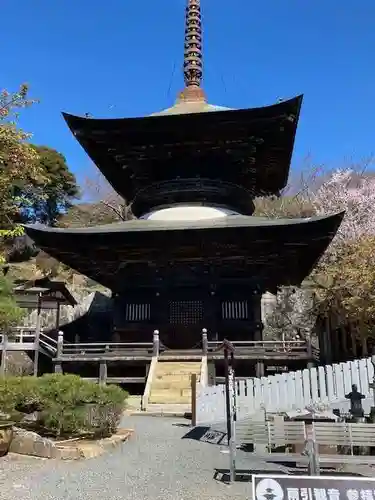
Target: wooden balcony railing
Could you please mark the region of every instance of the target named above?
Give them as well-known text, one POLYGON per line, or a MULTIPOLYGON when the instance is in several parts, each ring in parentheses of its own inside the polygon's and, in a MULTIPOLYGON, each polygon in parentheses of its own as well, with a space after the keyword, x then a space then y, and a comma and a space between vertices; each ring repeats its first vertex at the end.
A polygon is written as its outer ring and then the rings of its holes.
MULTIPOLYGON (((42 330, 37 334, 35 328, 22 327, 14 329, 11 335, 0 334, 0 350, 42 350, 49 355, 60 359, 67 357, 80 357, 84 356, 89 357, 115 356, 119 357, 134 354, 149 356, 159 356, 161 350, 160 347, 159 332, 155 329, 152 342, 101 342, 79 343, 68 343, 64 342, 63 332, 58 332, 58 339, 56 340, 49 336, 42 330)), ((301 340, 295 341, 235 341, 231 341, 237 355, 244 356, 248 355, 252 358, 294 358, 317 359, 320 351, 313 347, 310 342, 301 340)), ((210 357, 217 357, 222 345, 222 341, 207 340, 207 331, 203 328, 201 345, 194 351, 210 357)))

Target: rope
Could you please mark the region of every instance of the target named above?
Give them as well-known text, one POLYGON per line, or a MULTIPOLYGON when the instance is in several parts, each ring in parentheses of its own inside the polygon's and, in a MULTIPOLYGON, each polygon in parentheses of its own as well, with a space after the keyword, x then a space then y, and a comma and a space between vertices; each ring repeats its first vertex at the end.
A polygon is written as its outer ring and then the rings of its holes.
MULTIPOLYGON (((166 351, 173 351, 178 350, 180 349, 170 348, 166 346, 166 345, 161 342, 160 343, 160 349, 162 349, 166 351)), ((202 341, 199 341, 193 346, 188 349, 197 349, 202 347, 202 341)))

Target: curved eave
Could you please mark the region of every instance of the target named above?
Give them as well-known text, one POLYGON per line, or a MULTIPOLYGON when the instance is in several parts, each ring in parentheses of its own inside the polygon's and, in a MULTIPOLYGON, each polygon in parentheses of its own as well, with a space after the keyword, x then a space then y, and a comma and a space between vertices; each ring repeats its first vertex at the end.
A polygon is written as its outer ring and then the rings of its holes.
POLYGON ((167 252, 171 260, 188 259, 192 255, 205 259, 230 259, 238 256, 255 263, 254 272, 259 273, 270 290, 279 285, 299 285, 310 272, 333 238, 342 220, 343 212, 331 216, 302 219, 271 219, 241 216, 233 216, 212 220, 185 222, 164 222, 149 220, 128 221, 94 228, 72 229, 49 228, 37 225, 25 226, 26 232, 42 250, 69 266, 99 283, 112 289, 116 287, 117 274, 122 263, 142 263, 165 261, 167 252))
POLYGON ((64 118, 75 137, 117 193, 131 202, 139 190, 156 182, 174 179, 177 175, 181 178, 187 177, 190 172, 193 178, 199 176, 216 178, 219 171, 221 180, 241 184, 244 188, 254 191, 254 195, 276 194, 284 188, 287 182, 290 164, 303 96, 301 95, 287 101, 264 107, 210 112, 154 116, 141 118, 103 119, 78 117, 63 112, 64 118), (240 158, 249 158, 249 171, 245 175, 240 158), (255 164, 251 162, 256 145, 255 164), (266 141, 259 145, 258 139, 266 141), (221 170, 216 170, 219 163, 221 170), (291 122, 287 117, 293 117, 291 122))
POLYGON ((62 114, 73 134, 84 129, 88 132, 99 129, 114 132, 124 128, 129 129, 141 127, 142 129, 148 124, 163 123, 174 127, 177 120, 186 118, 193 120, 198 117, 217 115, 234 115, 246 114, 248 119, 254 120, 275 118, 284 114, 299 114, 303 99, 303 93, 297 96, 287 100, 270 105, 251 108, 233 109, 216 106, 212 106, 208 108, 207 112, 187 113, 188 114, 179 113, 170 115, 160 114, 154 114, 146 117, 124 118, 96 118, 79 116, 64 112, 62 114))
POLYGON ((168 220, 136 219, 114 223, 90 227, 76 228, 62 228, 47 226, 40 224, 24 225, 25 229, 30 238, 35 240, 34 236, 44 234, 49 234, 52 238, 71 235, 72 236, 95 237, 103 234, 107 236, 114 234, 127 234, 135 232, 162 231, 186 231, 231 228, 276 228, 280 226, 286 228, 297 227, 301 225, 306 227, 320 226, 323 228, 331 223, 343 219, 344 211, 336 214, 325 216, 318 216, 303 218, 274 218, 234 215, 209 219, 195 220, 168 220))

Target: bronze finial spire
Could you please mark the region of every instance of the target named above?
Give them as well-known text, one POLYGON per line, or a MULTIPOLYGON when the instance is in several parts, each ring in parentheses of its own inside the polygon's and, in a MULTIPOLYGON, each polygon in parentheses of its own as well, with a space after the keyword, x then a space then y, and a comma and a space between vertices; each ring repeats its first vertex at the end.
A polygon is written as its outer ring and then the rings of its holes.
POLYGON ((183 66, 185 89, 179 96, 179 100, 196 101, 205 101, 205 95, 201 86, 203 74, 202 51, 202 33, 200 0, 187 0, 185 23, 184 61, 183 66))
POLYGON ((188 87, 193 86, 200 87, 202 79, 203 70, 202 59, 202 38, 201 15, 200 0, 187 0, 185 24, 185 40, 184 63, 183 65, 185 86, 188 87))

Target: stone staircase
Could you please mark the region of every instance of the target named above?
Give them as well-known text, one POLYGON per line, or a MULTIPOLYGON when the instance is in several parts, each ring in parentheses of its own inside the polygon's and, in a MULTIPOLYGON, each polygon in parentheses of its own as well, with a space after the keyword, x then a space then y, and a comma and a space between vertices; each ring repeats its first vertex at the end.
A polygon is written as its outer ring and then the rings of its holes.
POLYGON ((201 366, 201 361, 165 361, 159 360, 157 363, 151 385, 149 400, 149 405, 183 405, 189 409, 191 405, 191 375, 196 373, 198 382, 200 380, 201 366))

